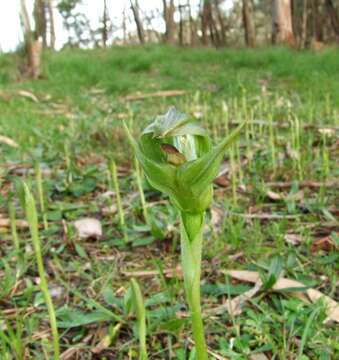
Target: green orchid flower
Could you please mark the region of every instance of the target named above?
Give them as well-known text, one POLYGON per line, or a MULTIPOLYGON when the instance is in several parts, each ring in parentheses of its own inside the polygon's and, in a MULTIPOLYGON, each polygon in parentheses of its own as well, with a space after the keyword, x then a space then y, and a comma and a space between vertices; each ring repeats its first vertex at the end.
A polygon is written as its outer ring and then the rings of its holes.
POLYGON ((213 181, 217 175, 226 148, 237 138, 245 124, 239 126, 219 144, 213 147, 210 139, 205 130, 184 114, 171 107, 166 114, 158 116, 141 134, 139 141, 135 141, 125 125, 126 130, 129 140, 149 182, 154 188, 168 195, 174 205, 180 211, 181 225, 181 258, 187 302, 191 311, 193 335, 195 342, 197 360, 208 360, 207 348, 204 333, 200 302, 200 283, 202 244, 205 212, 212 202, 213 192, 213 181))
POLYGON ((186 116, 174 108, 170 108, 166 114, 158 116, 143 132, 138 143, 133 138, 126 127, 129 139, 134 148, 135 154, 141 165, 150 184, 156 189, 168 195, 176 207, 182 212, 195 213, 200 213, 206 210, 212 201, 213 189, 212 183, 217 174, 227 146, 235 140, 244 125, 243 123, 217 146, 212 147, 210 139, 205 130, 186 116))

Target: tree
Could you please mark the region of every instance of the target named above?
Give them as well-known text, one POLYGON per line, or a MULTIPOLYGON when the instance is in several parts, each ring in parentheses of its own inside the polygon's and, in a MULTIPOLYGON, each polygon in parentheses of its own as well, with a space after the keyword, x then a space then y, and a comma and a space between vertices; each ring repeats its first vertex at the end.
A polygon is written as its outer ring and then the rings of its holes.
POLYGON ((255 24, 254 26, 253 15, 253 5, 252 0, 243 0, 242 3, 242 8, 243 22, 244 28, 245 42, 247 46, 251 47, 255 47, 256 43, 255 24))
POLYGON ((102 39, 102 43, 104 48, 106 48, 109 34, 112 29, 111 23, 110 20, 108 13, 107 2, 107 0, 103 0, 103 7, 102 26, 101 31, 102 39))
POLYGON ((220 44, 218 45, 225 45, 226 43, 226 27, 224 19, 222 12, 220 8, 220 0, 214 0, 214 6, 218 21, 220 29, 220 36, 219 41, 220 39, 220 44))
POLYGON ((35 33, 35 37, 36 39, 40 38, 42 39, 43 47, 46 48, 47 46, 47 24, 46 11, 47 9, 45 0, 35 0, 34 7, 34 11, 35 33))
POLYGON ((56 37, 55 32, 55 28, 54 17, 52 0, 47 0, 47 8, 49 21, 50 31, 50 46, 53 50, 55 47, 56 37))
POLYGON ((332 26, 333 29, 337 37, 339 37, 339 19, 338 14, 332 0, 326 0, 325 3, 327 10, 332 26))
POLYGON ((166 43, 174 45, 176 40, 175 37, 176 29, 176 25, 174 20, 174 16, 175 10, 174 0, 169 0, 169 2, 165 0, 163 0, 163 14, 165 22, 166 29, 164 38, 166 43))
POLYGON ((203 0, 201 15, 201 22, 202 42, 204 45, 208 45, 211 42, 213 45, 218 46, 222 45, 222 37, 218 30, 218 27, 215 21, 213 14, 213 10, 219 10, 218 2, 214 3, 215 7, 213 8, 212 0, 203 0))
POLYGON ((139 12, 139 5, 137 0, 133 0, 135 1, 130 0, 131 9, 133 13, 134 19, 136 24, 138 37, 141 44, 144 44, 145 42, 145 34, 142 22, 140 19, 139 12))
POLYGON ((42 45, 39 38, 39 31, 33 31, 31 26, 30 19, 27 9, 25 0, 21 0, 20 4, 21 6, 20 16, 24 34, 24 40, 26 56, 28 73, 28 76, 34 79, 40 78, 41 74, 41 63, 42 45))
POLYGON ((292 23, 291 0, 272 0, 272 44, 287 44, 293 47, 294 43, 294 37, 292 23))

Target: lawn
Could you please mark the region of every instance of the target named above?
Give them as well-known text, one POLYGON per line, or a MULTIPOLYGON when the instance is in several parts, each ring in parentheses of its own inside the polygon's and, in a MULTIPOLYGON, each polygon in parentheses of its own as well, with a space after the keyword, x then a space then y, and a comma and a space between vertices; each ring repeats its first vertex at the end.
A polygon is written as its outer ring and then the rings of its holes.
POLYGON ((105 50, 68 50, 44 54, 44 77, 36 81, 21 80, 17 69, 20 61, 16 55, 0 55, 0 359, 50 359, 53 353, 48 311, 41 290, 35 249, 28 227, 24 206, 22 180, 26 183, 35 197, 39 218, 41 251, 50 294, 55 307, 62 359, 138 359, 138 329, 130 283, 132 277, 138 281, 146 307, 147 349, 151 359, 194 359, 194 354, 189 315, 185 300, 181 268, 178 214, 168 200, 149 185, 136 162, 123 128, 123 120, 136 138, 148 123, 172 106, 186 113, 206 128, 215 143, 219 142, 240 122, 248 122, 237 142, 228 149, 214 186, 214 202, 208 212, 204 235, 201 293, 208 348, 216 359, 335 359, 339 357, 338 336, 338 279, 338 187, 339 51, 331 48, 316 53, 276 48, 251 50, 175 49, 169 47, 152 46, 148 47, 115 47, 105 50), (98 219, 102 228, 102 235, 81 239, 73 222, 85 218, 98 219), (284 279, 297 280, 298 288, 291 289, 291 283, 284 279))

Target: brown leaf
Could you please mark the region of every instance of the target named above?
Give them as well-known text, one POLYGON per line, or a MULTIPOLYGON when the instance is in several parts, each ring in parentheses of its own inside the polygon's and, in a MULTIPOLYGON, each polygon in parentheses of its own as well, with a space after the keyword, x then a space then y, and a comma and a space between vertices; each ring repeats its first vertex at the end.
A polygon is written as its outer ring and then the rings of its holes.
MULTIPOLYGON (((9 228, 11 226, 11 222, 10 219, 2 218, 0 218, 0 228, 9 228)), ((16 220, 16 224, 17 228, 28 228, 28 222, 24 220, 16 220)))
POLYGON ((225 176, 222 175, 215 178, 214 183, 221 187, 227 188, 228 186, 229 188, 230 183, 225 176))
POLYGON ((23 97, 31 99, 33 102, 38 103, 39 101, 38 99, 33 93, 26 90, 20 90, 16 93, 19 95, 23 97))
MULTIPOLYGON (((279 278, 273 287, 274 290, 297 289, 292 294, 300 299, 305 302, 309 302, 310 299, 313 303, 317 301, 321 298, 327 306, 327 318, 325 322, 331 321, 339 322, 339 304, 335 301, 329 297, 325 295, 319 291, 314 289, 306 289, 305 292, 301 292, 299 288, 305 288, 306 286, 298 281, 284 278, 279 278), (305 293, 307 296, 306 298, 305 293)), ((241 281, 247 281, 253 283, 257 283, 260 278, 259 273, 254 271, 228 270, 222 272, 241 281)))
POLYGON ((122 325, 123 324, 119 323, 114 327, 113 332, 103 337, 101 341, 90 351, 95 354, 99 354, 104 350, 108 348, 112 343, 119 333, 120 329, 122 325))
POLYGON ((237 315, 241 314, 243 307, 245 303, 256 295, 260 290, 262 286, 262 284, 261 280, 258 280, 254 287, 240 295, 230 300, 227 300, 226 304, 221 307, 226 307, 227 311, 231 314, 233 315, 237 315))
POLYGON ((285 236, 284 238, 286 243, 296 246, 300 244, 302 241, 302 237, 300 235, 294 234, 285 234, 285 236))
POLYGON ((280 194, 270 190, 269 189, 266 193, 269 199, 276 201, 285 199, 284 198, 284 196, 280 194))
POLYGON ((12 147, 17 148, 19 146, 15 141, 8 137, 1 135, 0 136, 0 143, 2 143, 12 147))
POLYGON ((96 238, 100 238, 102 235, 102 226, 99 220, 92 218, 84 218, 74 222, 74 226, 78 233, 79 238, 81 239, 96 238))
POLYGON ((256 353, 258 354, 254 354, 250 355, 250 360, 268 360, 268 357, 263 353, 256 353))
POLYGON ((314 252, 321 250, 328 252, 334 249, 335 247, 334 243, 330 235, 325 237, 321 238, 315 240, 311 246, 311 251, 314 252))

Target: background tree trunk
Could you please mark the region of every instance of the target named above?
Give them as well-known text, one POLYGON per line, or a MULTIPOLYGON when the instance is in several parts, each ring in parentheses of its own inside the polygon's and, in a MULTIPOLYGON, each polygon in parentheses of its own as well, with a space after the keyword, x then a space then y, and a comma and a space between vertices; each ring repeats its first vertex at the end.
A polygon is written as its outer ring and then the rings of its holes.
POLYGON ((41 74, 41 61, 42 45, 39 39, 40 38, 36 39, 32 30, 28 13, 25 0, 21 0, 21 19, 23 28, 25 44, 28 72, 29 77, 35 79, 39 78, 41 74))
POLYGON ((132 0, 130 0, 131 7, 136 25, 137 29, 138 37, 141 44, 145 44, 145 35, 143 25, 140 19, 139 12, 139 8, 138 1, 136 0, 134 2, 134 4, 132 0))
POLYGON ((55 44, 56 40, 55 29, 54 17, 52 0, 47 0, 47 6, 49 22, 50 30, 50 47, 53 49, 55 49, 55 44))
POLYGON ((294 43, 294 36, 293 32, 292 23, 291 0, 272 0, 272 44, 287 44, 293 47, 294 43))
POLYGON ((45 49, 47 46, 47 26, 46 11, 47 9, 45 0, 35 0, 34 7, 34 11, 35 33, 35 39, 39 39, 41 36, 42 40, 43 46, 45 49))
POLYGON ((307 0, 303 0, 302 9, 301 28, 300 41, 300 45, 299 43, 300 48, 305 48, 306 46, 307 32, 307 28, 308 10, 308 2, 307 0))
POLYGON ((339 37, 339 18, 335 7, 333 3, 333 0, 325 0, 325 3, 327 10, 329 16, 331 21, 332 27, 337 37, 339 37))
POLYGON ((252 0, 243 0, 242 8, 243 20, 245 38, 245 42, 247 46, 251 47, 255 47, 256 43, 256 38, 254 21, 253 20, 253 5, 252 0))
POLYGON ((104 0, 103 5, 104 5, 103 12, 103 20, 102 37, 103 47, 105 48, 107 47, 108 35, 108 21, 109 21, 108 17, 107 0, 104 0))
POLYGON ((218 20, 219 25, 220 29, 220 45, 223 45, 223 47, 226 43, 226 27, 223 15, 219 5, 220 5, 218 0, 214 0, 215 9, 218 20))
POLYGON ((174 1, 175 0, 169 0, 169 4, 166 0, 163 0, 163 11, 166 29, 164 38, 166 43, 171 44, 175 44, 175 35, 176 29, 175 31, 176 25, 174 19, 175 8, 174 1))
POLYGON ((196 46, 197 42, 197 30, 195 21, 192 16, 191 4, 189 0, 187 2, 188 11, 189 15, 190 34, 190 42, 191 46, 196 46))
POLYGON ((210 5, 208 0, 203 0, 202 4, 201 17, 201 24, 202 40, 202 44, 206 46, 209 44, 209 38, 208 34, 209 24, 209 19, 210 5))

